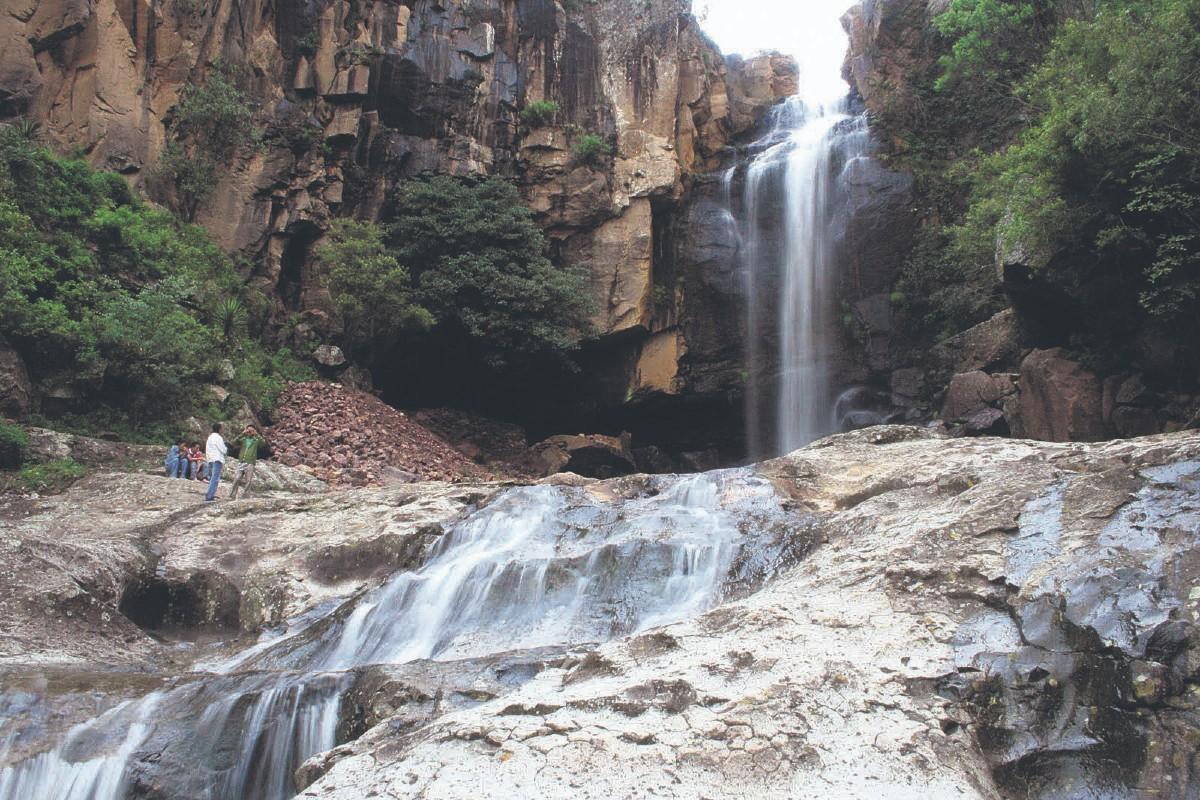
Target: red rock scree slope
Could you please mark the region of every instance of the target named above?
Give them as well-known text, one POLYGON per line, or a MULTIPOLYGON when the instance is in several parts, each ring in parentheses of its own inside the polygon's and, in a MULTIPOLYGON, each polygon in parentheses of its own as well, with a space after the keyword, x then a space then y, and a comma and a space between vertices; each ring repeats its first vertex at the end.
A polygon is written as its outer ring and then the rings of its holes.
POLYGON ((341 485, 369 485, 419 479, 455 481, 496 477, 403 413, 391 407, 372 395, 336 384, 307 382, 292 385, 279 397, 276 408, 277 423, 268 430, 268 438, 276 460, 286 465, 306 468, 319 478, 341 485))

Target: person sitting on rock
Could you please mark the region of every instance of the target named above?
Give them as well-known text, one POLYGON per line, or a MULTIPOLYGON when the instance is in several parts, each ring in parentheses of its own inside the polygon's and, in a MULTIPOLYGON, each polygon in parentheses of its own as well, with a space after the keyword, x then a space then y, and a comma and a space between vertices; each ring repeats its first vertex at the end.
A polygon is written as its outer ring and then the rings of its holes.
POLYGON ((203 480, 206 476, 204 452, 199 442, 194 442, 190 451, 189 459, 191 470, 190 477, 199 480, 203 480))
POLYGON ((180 464, 183 452, 186 448, 186 443, 182 442, 178 444, 172 445, 164 462, 167 477, 174 478, 178 477, 181 464, 180 464))
POLYGON ((191 451, 190 447, 186 441, 181 441, 179 447, 179 459, 176 471, 173 477, 185 479, 189 476, 189 460, 191 451))
POLYGON ((231 499, 236 499, 240 490, 248 491, 249 486, 254 477, 259 448, 265 441, 253 425, 248 425, 235 442, 240 448, 238 456, 240 463, 237 468, 231 491, 231 499))

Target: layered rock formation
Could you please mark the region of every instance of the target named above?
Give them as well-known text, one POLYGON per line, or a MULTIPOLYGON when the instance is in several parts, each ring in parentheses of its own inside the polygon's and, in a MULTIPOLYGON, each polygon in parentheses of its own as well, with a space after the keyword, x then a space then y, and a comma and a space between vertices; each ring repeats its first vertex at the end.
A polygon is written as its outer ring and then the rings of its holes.
POLYGON ((320 604, 343 598, 396 569, 411 568, 443 530, 466 507, 491 495, 495 488, 476 485, 422 484, 416 491, 405 488, 327 492, 325 485, 301 473, 288 482, 271 479, 273 474, 288 476, 287 467, 265 464, 263 480, 237 505, 200 505, 204 487, 193 482, 145 474, 107 472, 86 478, 61 495, 38 498, 3 497, 0 508, 4 529, 5 577, 0 606, 8 622, 0 656, 0 668, 36 664, 50 668, 80 668, 102 663, 120 669, 140 664, 169 668, 188 663, 189 653, 172 646, 170 641, 235 638, 244 632, 253 634, 301 616, 320 604))
POLYGON ((0 117, 25 115, 39 122, 56 147, 83 149, 96 166, 117 170, 144 185, 167 140, 166 123, 184 85, 202 82, 216 62, 233 64, 254 105, 265 144, 230 164, 198 218, 224 247, 252 257, 255 281, 277 298, 280 312, 301 312, 293 336, 327 338, 337 329, 311 255, 333 216, 386 217, 389 193, 402 180, 428 172, 461 176, 500 174, 516 178, 561 261, 586 265, 591 272, 600 350, 601 388, 587 386, 580 394, 604 394, 603 406, 620 406, 633 397, 668 396, 709 388, 703 375, 692 378, 689 360, 713 360, 696 328, 708 324, 707 284, 689 285, 664 262, 666 232, 695 175, 718 168, 730 141, 753 126, 767 107, 795 90, 795 64, 781 56, 726 60, 702 34, 685 0, 667 2, 515 0, 257 2, 169 0, 66 0, 17 8, 0 20, 0 117), (613 153, 597 163, 580 163, 572 149, 584 134, 602 137, 613 153), (557 112, 522 122, 518 112, 536 101, 554 102, 557 112))

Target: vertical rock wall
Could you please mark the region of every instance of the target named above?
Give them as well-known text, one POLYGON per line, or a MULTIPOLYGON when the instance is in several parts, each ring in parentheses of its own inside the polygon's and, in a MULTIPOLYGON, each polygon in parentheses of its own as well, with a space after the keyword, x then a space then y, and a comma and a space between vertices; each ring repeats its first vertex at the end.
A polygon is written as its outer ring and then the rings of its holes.
POLYGON ((726 60, 700 30, 686 0, 569 0, 46 0, 19 0, 17 7, 0 16, 0 117, 26 116, 39 121, 56 148, 81 148, 95 166, 122 172, 135 184, 145 184, 166 142, 170 112, 187 82, 201 82, 218 61, 238 66, 240 83, 254 103, 265 143, 228 166, 213 197, 197 216, 224 248, 250 256, 254 280, 276 297, 280 313, 301 314, 301 329, 327 335, 335 329, 311 255, 334 216, 380 217, 396 184, 420 173, 509 176, 517 181, 560 260, 589 266, 597 309, 595 328, 605 354, 606 393, 620 400, 691 392, 687 355, 691 336, 722 338, 708 329, 708 306, 665 261, 667 236, 698 175, 717 169, 731 140, 752 127, 766 108, 795 89, 795 64, 782 57, 726 60), (585 133, 603 137, 613 152, 595 165, 580 163, 571 149, 585 133), (552 100, 561 110, 543 125, 523 125, 518 111, 538 100, 552 100))

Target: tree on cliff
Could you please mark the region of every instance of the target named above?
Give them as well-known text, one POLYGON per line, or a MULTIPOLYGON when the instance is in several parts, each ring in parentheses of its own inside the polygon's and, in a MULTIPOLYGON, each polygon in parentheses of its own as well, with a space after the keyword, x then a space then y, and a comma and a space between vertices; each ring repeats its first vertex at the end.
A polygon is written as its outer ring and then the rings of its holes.
POLYGON ((1162 325, 1193 349, 1200 332, 1200 101, 1195 90, 1200 69, 1200 0, 1109 0, 1093 15, 1064 23, 1046 55, 1020 89, 1035 113, 1029 126, 1011 146, 984 160, 974 175, 975 192, 963 235, 1001 244, 1002 249, 1036 254, 1029 265, 1048 286, 1081 302, 1077 333, 1080 345, 1106 355, 1128 344, 1146 323, 1162 325))
POLYGON ((189 83, 184 87, 168 121, 169 139, 151 176, 156 189, 186 221, 192 221, 217 184, 221 169, 229 165, 257 136, 253 123, 253 113, 247 97, 236 84, 237 70, 233 67, 218 62, 202 84, 189 83))
POLYGON ((364 350, 392 344, 406 331, 427 330, 434 322, 430 312, 416 303, 410 273, 386 249, 381 228, 371 223, 346 219, 334 220, 326 240, 317 249, 316 254, 328 277, 328 284, 335 306, 341 315, 347 343, 364 350))
POLYGON ((586 333, 592 309, 585 272, 577 268, 555 266, 546 255, 547 243, 514 185, 504 179, 464 180, 438 176, 404 183, 392 199, 389 243, 399 262, 409 267, 416 280, 416 298, 436 319, 434 334, 452 339, 465 338, 489 367, 503 368, 528 357, 546 356, 565 357, 586 333))

